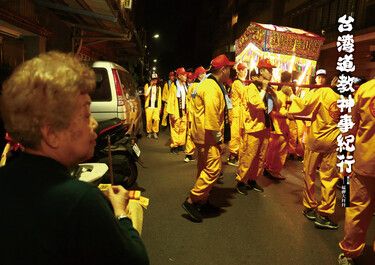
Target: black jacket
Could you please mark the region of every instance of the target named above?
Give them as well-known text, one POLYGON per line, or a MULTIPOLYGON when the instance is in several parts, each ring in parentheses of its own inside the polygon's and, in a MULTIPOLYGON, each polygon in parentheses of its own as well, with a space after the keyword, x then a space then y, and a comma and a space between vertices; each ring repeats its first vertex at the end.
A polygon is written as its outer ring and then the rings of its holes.
POLYGON ((2 190, 0 194, 0 251, 0 264, 102 264, 149 264, 147 253, 138 233, 132 226, 131 220, 126 218, 119 221, 115 218, 109 204, 98 188, 86 183, 71 179, 66 168, 50 158, 23 153, 11 161, 4 167, 0 169, 0 178, 2 190))

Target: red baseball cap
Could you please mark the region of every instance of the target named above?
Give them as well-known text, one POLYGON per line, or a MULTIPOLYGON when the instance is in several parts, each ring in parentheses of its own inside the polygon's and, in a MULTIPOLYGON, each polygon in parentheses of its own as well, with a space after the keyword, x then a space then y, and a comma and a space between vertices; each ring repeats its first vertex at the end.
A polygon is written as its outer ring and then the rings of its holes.
POLYGON ((201 74, 206 73, 206 69, 204 67, 200 66, 197 68, 196 68, 194 73, 196 77, 200 76, 201 74))
POLYGON ((216 57, 211 61, 211 65, 213 69, 217 69, 228 66, 232 67, 232 66, 236 63, 231 61, 223 54, 220 55, 216 57))
POLYGON ((234 81, 230 78, 228 78, 225 83, 227 84, 225 85, 232 86, 233 82, 234 81))
POLYGON ((269 59, 267 58, 265 59, 263 59, 259 60, 257 67, 259 69, 264 68, 268 69, 275 68, 277 67, 271 64, 269 59))
POLYGON ((245 69, 247 69, 247 68, 246 64, 242 63, 239 63, 236 68, 238 71, 245 69))
POLYGON ((177 75, 186 75, 189 73, 187 72, 186 72, 184 67, 181 67, 177 69, 176 72, 177 75))
POLYGON ((191 80, 194 80, 196 78, 194 73, 190 72, 188 72, 187 78, 191 80))

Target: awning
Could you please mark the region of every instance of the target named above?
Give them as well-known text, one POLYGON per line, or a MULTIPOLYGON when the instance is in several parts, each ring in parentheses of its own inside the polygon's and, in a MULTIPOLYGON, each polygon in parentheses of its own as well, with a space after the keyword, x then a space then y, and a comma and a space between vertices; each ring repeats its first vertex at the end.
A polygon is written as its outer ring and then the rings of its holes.
POLYGON ((115 48, 116 52, 121 53, 137 54, 139 55, 143 54, 143 49, 133 25, 125 9, 120 7, 117 1, 89 0, 62 0, 57 3, 49 0, 36 0, 35 3, 42 7, 48 8, 74 29, 73 34, 73 41, 78 42, 76 47, 89 46, 94 47, 98 45, 100 46, 104 43, 109 46, 115 48))
POLYGON ((0 8, 0 24, 3 28, 2 33, 16 38, 23 36, 29 36, 34 35, 47 36, 52 33, 40 25, 36 22, 34 22, 27 18, 23 17, 5 9, 0 8))

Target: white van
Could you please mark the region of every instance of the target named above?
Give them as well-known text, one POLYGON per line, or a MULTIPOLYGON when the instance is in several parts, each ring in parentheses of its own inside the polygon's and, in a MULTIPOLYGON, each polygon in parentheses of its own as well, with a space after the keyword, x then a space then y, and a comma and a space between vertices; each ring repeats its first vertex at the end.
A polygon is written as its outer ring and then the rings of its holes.
POLYGON ((94 91, 91 95, 91 111, 95 119, 99 121, 115 118, 118 118, 124 121, 127 129, 127 133, 134 136, 141 134, 142 127, 141 106, 140 98, 137 93, 135 83, 128 71, 119 65, 112 62, 102 61, 98 61, 93 63, 92 67, 96 75, 96 87, 94 91))

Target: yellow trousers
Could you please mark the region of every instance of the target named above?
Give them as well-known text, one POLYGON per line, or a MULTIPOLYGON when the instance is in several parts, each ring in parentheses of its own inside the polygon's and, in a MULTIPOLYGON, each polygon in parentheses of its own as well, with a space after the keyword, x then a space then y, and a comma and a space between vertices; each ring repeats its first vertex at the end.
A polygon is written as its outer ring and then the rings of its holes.
POLYGON ((234 156, 238 157, 240 145, 240 136, 239 121, 239 117, 232 117, 231 126, 230 124, 231 135, 231 139, 229 142, 229 150, 230 154, 234 155, 234 156))
POLYGON ((291 120, 288 125, 289 127, 288 149, 288 153, 291 154, 296 155, 300 157, 303 157, 304 153, 302 144, 301 140, 298 136, 298 130, 296 122, 297 121, 291 120))
MULTIPOLYGON (((358 175, 353 173, 350 179, 350 207, 346 208, 345 217, 344 239, 339 244, 346 257, 355 258, 361 255, 365 246, 365 237, 375 210, 375 177, 370 177, 358 175)), ((375 240, 374 238, 373 250, 375 253, 375 240)))
POLYGON ((162 120, 161 125, 163 126, 167 126, 167 119, 168 115, 167 108, 167 103, 164 103, 163 113, 162 116, 162 120))
POLYGON ((185 154, 188 155, 194 155, 196 148, 195 144, 194 143, 191 138, 191 122, 188 122, 187 135, 185 149, 185 154))
POLYGON ((300 143, 300 144, 302 148, 302 154, 304 154, 305 148, 305 142, 304 140, 306 132, 306 127, 303 121, 299 120, 296 120, 297 134, 297 142, 300 143))
POLYGON ((304 158, 304 170, 305 174, 304 179, 303 203, 304 207, 317 209, 318 213, 327 217, 334 213, 336 202, 336 184, 339 178, 337 172, 336 162, 337 160, 337 155, 335 151, 327 153, 319 153, 311 151, 309 148, 306 148, 304 158), (317 175, 317 169, 320 165, 319 173, 321 184, 321 200, 319 204, 315 195, 315 182, 317 175))
POLYGON ((160 118, 159 113, 160 115, 160 110, 157 108, 152 108, 148 107, 150 108, 146 108, 145 113, 146 111, 146 129, 147 133, 158 133, 159 131, 159 124, 160 118))
POLYGON ((253 133, 244 133, 242 139, 240 143, 239 158, 239 165, 237 170, 236 181, 245 183, 249 180, 256 180, 259 176, 263 174, 265 160, 268 143, 269 133, 267 130, 257 132, 253 133))
POLYGON ((190 196, 193 202, 199 202, 203 203, 207 201, 208 197, 213 185, 218 178, 222 169, 222 164, 220 151, 218 146, 214 145, 211 146, 207 145, 197 145, 197 179, 195 184, 191 191, 191 195, 190 196))
POLYGON ((285 163, 288 152, 288 144, 287 137, 281 134, 276 134, 271 132, 271 134, 269 140, 269 146, 268 144, 266 159, 265 164, 265 168, 270 171, 276 173, 280 173, 285 163))
POLYGON ((187 122, 187 118, 185 114, 183 114, 183 116, 174 120, 173 121, 171 117, 170 120, 170 126, 171 138, 171 142, 170 147, 172 148, 185 145, 186 141, 187 122))

